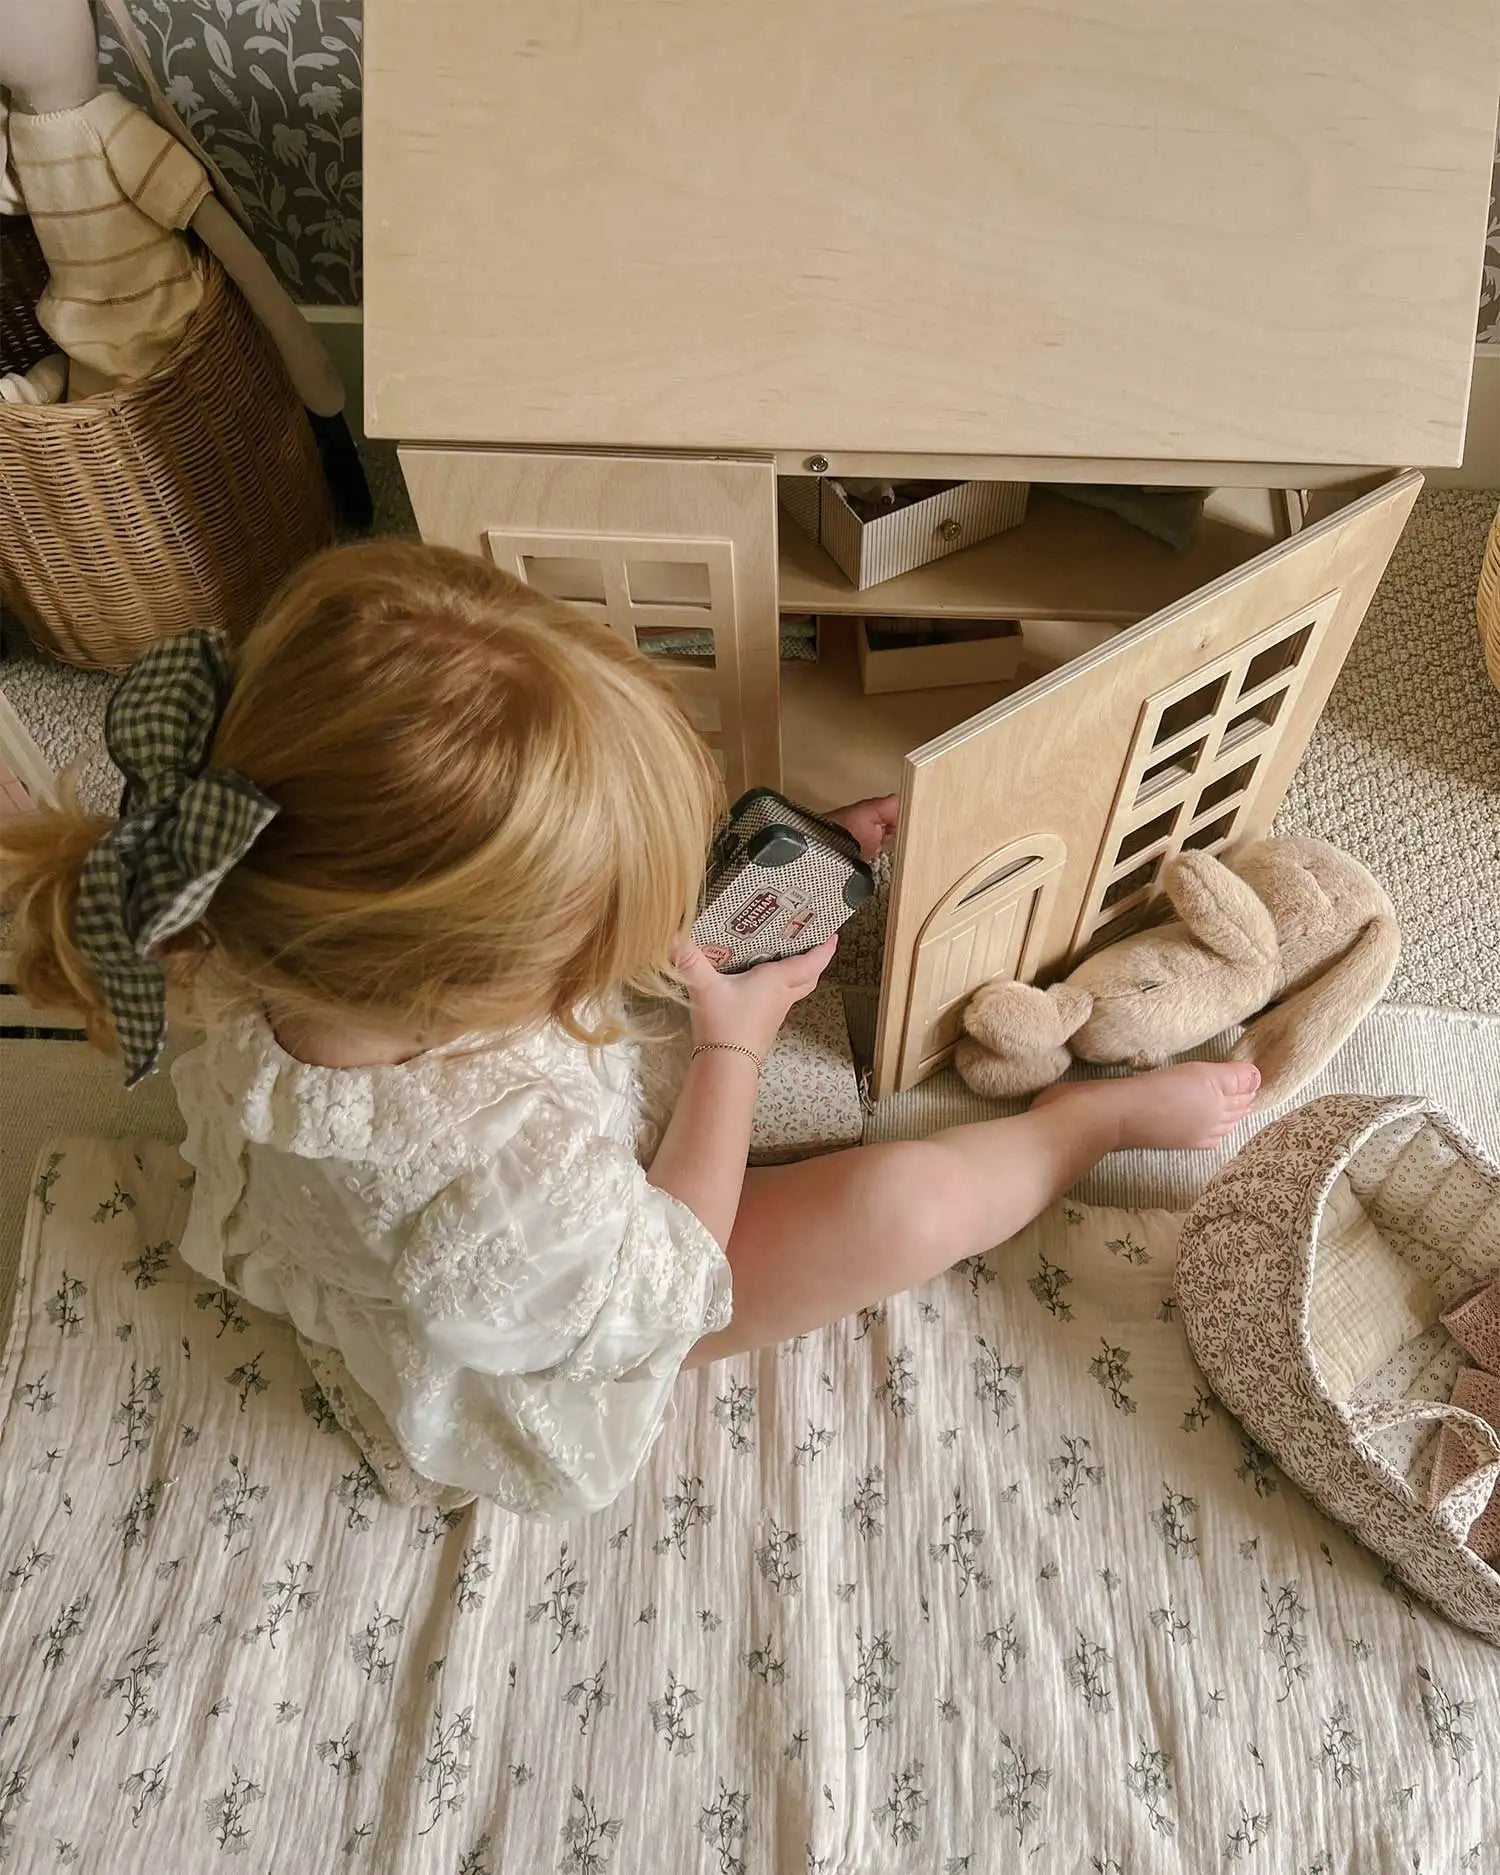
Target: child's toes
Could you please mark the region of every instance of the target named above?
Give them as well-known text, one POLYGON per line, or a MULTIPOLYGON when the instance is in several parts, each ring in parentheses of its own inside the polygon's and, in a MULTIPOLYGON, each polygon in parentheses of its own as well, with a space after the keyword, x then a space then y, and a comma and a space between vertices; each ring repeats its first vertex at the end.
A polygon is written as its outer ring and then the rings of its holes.
POLYGON ((1238 1122, 1228 1125, 1219 1127, 1197 1142, 1194 1150, 1211 1150, 1221 1145, 1233 1132, 1238 1122))

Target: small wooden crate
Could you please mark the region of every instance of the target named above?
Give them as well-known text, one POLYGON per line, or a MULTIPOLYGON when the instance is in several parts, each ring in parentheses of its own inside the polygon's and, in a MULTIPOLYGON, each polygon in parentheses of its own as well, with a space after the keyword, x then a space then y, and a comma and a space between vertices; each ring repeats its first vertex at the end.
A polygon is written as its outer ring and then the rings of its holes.
POLYGON ((952 636, 898 648, 882 648, 871 642, 870 633, 885 627, 918 625, 926 621, 869 619, 859 620, 857 641, 861 688, 868 695, 1014 681, 1018 673, 1023 642, 1021 626, 1013 621, 944 621, 939 628, 952 636), (987 635, 965 637, 958 634, 983 628, 987 635))
POLYGON ((862 520, 833 478, 783 477, 778 484, 779 500, 794 523, 825 549, 860 591, 993 536, 1024 520, 1029 492, 1028 482, 962 482, 938 487, 931 496, 862 520))

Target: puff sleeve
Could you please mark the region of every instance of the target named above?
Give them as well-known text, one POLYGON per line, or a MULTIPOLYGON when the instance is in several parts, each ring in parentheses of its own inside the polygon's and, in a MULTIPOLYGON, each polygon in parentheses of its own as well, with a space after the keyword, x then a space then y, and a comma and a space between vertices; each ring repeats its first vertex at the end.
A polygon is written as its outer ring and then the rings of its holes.
POLYGON ((405 1309, 405 1359, 396 1370, 398 1396, 386 1404, 392 1426, 413 1464, 430 1479, 475 1491, 531 1515, 568 1516, 600 1508, 620 1493, 647 1456, 664 1420, 673 1383, 692 1343, 730 1318, 729 1267, 719 1246, 689 1209, 651 1185, 627 1145, 603 1136, 559 1103, 545 1102, 484 1160, 440 1191, 415 1218, 393 1274, 405 1309))

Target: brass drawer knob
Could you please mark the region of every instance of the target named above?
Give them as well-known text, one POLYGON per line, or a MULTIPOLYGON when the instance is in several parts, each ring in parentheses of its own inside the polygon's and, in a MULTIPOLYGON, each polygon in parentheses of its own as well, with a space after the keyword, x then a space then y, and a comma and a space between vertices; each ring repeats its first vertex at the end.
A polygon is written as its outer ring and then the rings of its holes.
POLYGON ((960 538, 962 531, 962 526, 959 520, 953 517, 947 517, 939 523, 936 531, 940 539, 946 542, 953 542, 960 538))

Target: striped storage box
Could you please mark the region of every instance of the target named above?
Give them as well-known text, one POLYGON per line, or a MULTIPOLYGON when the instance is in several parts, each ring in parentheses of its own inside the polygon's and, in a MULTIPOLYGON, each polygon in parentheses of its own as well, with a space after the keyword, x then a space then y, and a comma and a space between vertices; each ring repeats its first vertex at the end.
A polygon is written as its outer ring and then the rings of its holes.
POLYGON ((854 510, 836 479, 814 477, 782 477, 777 486, 782 507, 801 530, 820 543, 858 589, 864 589, 986 539, 1021 522, 1025 515, 1030 484, 1023 482, 967 482, 933 485, 933 494, 865 520, 854 510))

